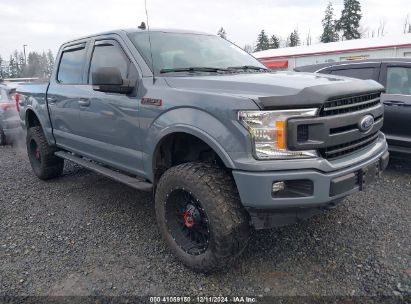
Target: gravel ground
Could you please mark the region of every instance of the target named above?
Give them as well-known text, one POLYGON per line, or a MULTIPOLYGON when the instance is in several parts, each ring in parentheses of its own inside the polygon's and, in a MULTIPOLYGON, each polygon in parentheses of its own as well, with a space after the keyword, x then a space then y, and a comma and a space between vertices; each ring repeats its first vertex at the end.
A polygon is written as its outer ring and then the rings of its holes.
POLYGON ((157 229, 151 196, 123 185, 67 162, 62 178, 47 182, 40 181, 33 174, 24 152, 11 147, 0 147, 0 295, 202 295, 281 295, 341 296, 358 295, 366 296, 395 295, 406 302, 411 290, 411 246, 410 242, 411 194, 411 163, 395 159, 379 181, 363 192, 353 195, 335 209, 299 224, 267 231, 255 231, 250 244, 234 267, 211 275, 196 274, 182 266, 166 248, 157 229))

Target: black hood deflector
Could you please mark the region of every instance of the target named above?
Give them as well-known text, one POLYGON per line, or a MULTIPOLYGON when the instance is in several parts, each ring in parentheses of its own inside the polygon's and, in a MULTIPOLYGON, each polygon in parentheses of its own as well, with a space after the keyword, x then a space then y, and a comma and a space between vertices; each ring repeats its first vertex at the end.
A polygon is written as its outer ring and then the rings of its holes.
POLYGON ((368 80, 364 81, 355 81, 345 82, 337 81, 334 83, 308 87, 301 90, 298 94, 290 95, 260 97, 255 101, 261 109, 277 109, 301 107, 301 108, 314 107, 319 107, 329 100, 340 98, 384 91, 384 87, 373 80, 368 80))

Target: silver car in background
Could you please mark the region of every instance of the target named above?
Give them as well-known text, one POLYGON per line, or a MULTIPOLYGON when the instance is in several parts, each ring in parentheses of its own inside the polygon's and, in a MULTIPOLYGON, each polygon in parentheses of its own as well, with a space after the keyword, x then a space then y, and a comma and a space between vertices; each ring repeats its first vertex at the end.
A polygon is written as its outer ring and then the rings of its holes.
POLYGON ((16 91, 17 83, 0 83, 0 145, 10 144, 16 140, 22 130, 20 126, 19 118, 17 112, 15 101, 15 95, 16 91))

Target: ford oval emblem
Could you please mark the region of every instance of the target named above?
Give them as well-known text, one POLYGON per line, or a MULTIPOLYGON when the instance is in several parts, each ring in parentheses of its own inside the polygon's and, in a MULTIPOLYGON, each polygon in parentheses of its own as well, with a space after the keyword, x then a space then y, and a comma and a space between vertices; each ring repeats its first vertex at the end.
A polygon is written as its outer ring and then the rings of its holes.
POLYGON ((369 131, 374 124, 374 117, 371 115, 365 115, 360 121, 358 125, 359 129, 361 132, 365 132, 369 131))

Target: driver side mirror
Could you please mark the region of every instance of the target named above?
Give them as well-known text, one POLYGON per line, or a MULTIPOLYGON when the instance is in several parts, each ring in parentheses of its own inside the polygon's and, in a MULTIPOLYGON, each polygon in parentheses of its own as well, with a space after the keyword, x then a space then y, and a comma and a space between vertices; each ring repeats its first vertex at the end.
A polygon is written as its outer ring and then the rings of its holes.
POLYGON ((120 70, 116 67, 101 67, 92 72, 92 80, 93 90, 102 92, 113 93, 128 94, 132 92, 134 88, 129 79, 123 79, 120 70))

